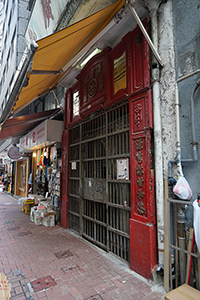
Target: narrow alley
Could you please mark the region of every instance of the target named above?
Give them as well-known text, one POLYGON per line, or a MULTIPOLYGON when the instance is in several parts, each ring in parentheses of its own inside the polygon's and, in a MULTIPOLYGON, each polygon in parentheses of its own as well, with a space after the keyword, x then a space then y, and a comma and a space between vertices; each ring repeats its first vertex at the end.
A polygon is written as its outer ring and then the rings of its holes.
POLYGON ((17 199, 0 191, 0 258, 1 267, 0 272, 5 274, 11 284, 11 299, 25 299, 34 300, 38 299, 67 300, 100 300, 133 299, 148 300, 146 299, 158 300, 163 299, 164 291, 163 286, 156 285, 139 276, 129 269, 128 264, 90 244, 85 240, 72 232, 57 225, 53 227, 38 226, 31 222, 29 216, 22 211, 17 199))

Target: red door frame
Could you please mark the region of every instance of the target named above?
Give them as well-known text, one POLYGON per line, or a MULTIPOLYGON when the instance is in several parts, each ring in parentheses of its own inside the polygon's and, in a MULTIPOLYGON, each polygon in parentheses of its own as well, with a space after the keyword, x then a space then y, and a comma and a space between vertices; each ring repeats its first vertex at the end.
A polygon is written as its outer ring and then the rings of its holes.
POLYGON ((126 97, 129 101, 130 139, 130 167, 131 189, 131 202, 130 235, 130 268, 146 278, 153 278, 153 271, 157 263, 157 240, 154 180, 154 171, 152 161, 152 137, 153 121, 152 96, 150 83, 149 54, 149 50, 148 45, 139 28, 136 28, 133 32, 129 33, 123 38, 121 43, 113 50, 107 48, 103 53, 97 55, 91 59, 77 77, 78 81, 75 85, 66 92, 65 103, 65 129, 63 133, 63 137, 62 166, 63 164, 61 211, 60 223, 64 228, 68 228, 68 188, 69 166, 69 129, 71 125, 78 122, 86 115, 100 108, 105 108, 110 106, 126 97), (113 90, 114 81, 112 68, 114 60, 122 54, 122 51, 126 51, 126 65, 127 85, 125 89, 121 90, 114 95, 113 90), (84 102, 83 98, 87 89, 86 82, 86 78, 92 79, 93 70, 96 72, 96 83, 101 78, 97 76, 102 76, 102 91, 99 92, 100 102, 97 94, 90 100, 89 104, 84 102), (80 116, 73 119, 72 115, 73 105, 73 91, 79 90, 80 104, 80 116), (97 66, 101 65, 102 73, 97 73, 97 66))

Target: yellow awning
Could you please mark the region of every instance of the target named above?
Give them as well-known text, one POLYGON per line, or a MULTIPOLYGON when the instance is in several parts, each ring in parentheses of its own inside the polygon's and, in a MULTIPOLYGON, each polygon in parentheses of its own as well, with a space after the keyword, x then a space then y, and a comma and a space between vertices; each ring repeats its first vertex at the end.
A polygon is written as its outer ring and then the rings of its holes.
POLYGON ((14 115, 16 113, 39 97, 41 95, 51 90, 59 79, 63 76, 62 72, 62 68, 84 47, 109 23, 114 16, 125 4, 125 0, 120 0, 98 12, 66 28, 36 42, 39 46, 34 56, 32 66, 32 70, 29 76, 29 82, 27 86, 22 88, 13 110, 14 115))

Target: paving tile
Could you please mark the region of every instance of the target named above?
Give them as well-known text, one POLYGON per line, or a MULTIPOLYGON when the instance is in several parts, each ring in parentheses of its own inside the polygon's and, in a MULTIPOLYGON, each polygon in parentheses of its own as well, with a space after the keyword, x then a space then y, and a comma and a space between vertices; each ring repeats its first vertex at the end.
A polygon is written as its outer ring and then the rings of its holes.
MULTIPOLYGON (((38 226, 31 222, 29 216, 22 212, 17 200, 0 191, 0 211, 1 215, 0 224, 0 258, 1 272, 7 273, 19 270, 25 281, 26 289, 26 293, 30 294, 33 300, 84 300, 88 299, 97 300, 101 299, 106 300, 127 300, 131 299, 136 300, 160 300, 165 293, 156 292, 155 286, 152 290, 153 283, 145 280, 141 280, 132 272, 125 267, 116 259, 110 260, 106 254, 102 255, 98 248, 91 245, 83 239, 69 230, 62 228, 58 225, 50 228, 43 226, 38 226), (40 285, 35 284, 36 289, 34 290, 31 283, 49 276, 57 283, 45 289, 46 285, 41 286, 42 290, 38 290, 40 285), (11 203, 6 206, 5 203, 11 203)), ((12 286, 12 292, 19 292, 23 289, 18 279, 12 286)), ((20 296, 15 300, 29 299, 20 296)))
POLYGON ((37 292, 48 289, 48 288, 57 284, 53 278, 51 277, 53 276, 45 276, 47 277, 40 278, 35 280, 31 282, 32 287, 35 293, 36 292, 37 292))
POLYGON ((103 298, 98 294, 95 295, 90 297, 84 300, 102 300, 103 298))
POLYGON ((74 255, 67 249, 68 250, 61 251, 53 254, 59 259, 64 258, 66 258, 74 255))

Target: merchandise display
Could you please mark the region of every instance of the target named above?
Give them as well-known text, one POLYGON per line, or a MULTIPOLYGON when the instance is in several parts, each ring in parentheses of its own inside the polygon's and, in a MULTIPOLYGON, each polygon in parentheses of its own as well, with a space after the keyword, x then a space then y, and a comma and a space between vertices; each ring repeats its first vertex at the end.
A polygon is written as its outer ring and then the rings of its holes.
MULTIPOLYGON (((32 215, 32 220, 34 220, 36 224, 43 224, 43 222, 45 226, 53 226, 48 224, 58 224, 60 220, 60 202, 61 198, 60 194, 61 176, 61 166, 62 168, 61 159, 61 147, 57 151, 56 143, 50 147, 46 147, 42 149, 38 149, 35 153, 35 159, 33 167, 32 165, 33 175, 33 179, 32 181, 33 185, 33 189, 32 189, 37 196, 37 199, 41 198, 45 199, 45 206, 48 202, 48 207, 50 203, 51 208, 54 212, 53 217, 45 216, 42 215, 42 219, 41 216, 42 211, 40 206, 39 208, 39 202, 37 209, 33 210, 32 208, 32 213, 36 210, 36 211, 34 219, 32 215)), ((28 197, 33 197, 33 195, 29 194, 28 197)), ((28 208, 31 209, 33 204, 32 206, 28 208)))
POLYGON ((43 225, 47 227, 50 227, 55 226, 56 222, 56 212, 53 208, 51 204, 51 198, 46 198, 42 197, 39 195, 32 195, 32 197, 20 198, 18 202, 22 207, 22 212, 23 210, 26 214, 30 214, 30 220, 36 224, 37 225, 43 225))
POLYGON ((61 173, 59 170, 51 168, 49 168, 48 171, 48 189, 51 199, 51 204, 54 209, 57 212, 56 217, 56 222, 60 221, 59 220, 60 210, 60 191, 61 177, 61 173))
POLYGON ((35 178, 36 185, 36 189, 37 193, 42 194, 40 195, 44 194, 45 190, 45 169, 41 167, 42 168, 38 167, 36 171, 35 178))

